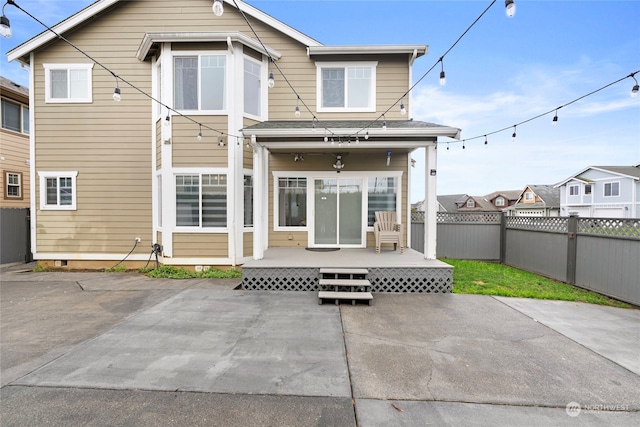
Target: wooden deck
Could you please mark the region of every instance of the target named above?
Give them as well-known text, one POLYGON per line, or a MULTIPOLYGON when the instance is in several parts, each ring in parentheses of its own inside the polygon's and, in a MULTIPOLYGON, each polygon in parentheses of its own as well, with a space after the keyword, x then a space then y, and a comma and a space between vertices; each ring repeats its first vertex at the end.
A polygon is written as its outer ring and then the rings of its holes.
POLYGON ((263 260, 251 260, 242 265, 243 277, 243 288, 251 290, 291 290, 314 291, 318 290, 319 272, 321 268, 360 268, 367 269, 373 292, 451 292, 453 284, 453 266, 438 260, 426 260, 421 253, 405 247, 404 253, 385 248, 380 254, 375 254, 375 248, 357 249, 341 249, 336 251, 320 252, 307 250, 303 248, 270 248, 265 251, 263 260))

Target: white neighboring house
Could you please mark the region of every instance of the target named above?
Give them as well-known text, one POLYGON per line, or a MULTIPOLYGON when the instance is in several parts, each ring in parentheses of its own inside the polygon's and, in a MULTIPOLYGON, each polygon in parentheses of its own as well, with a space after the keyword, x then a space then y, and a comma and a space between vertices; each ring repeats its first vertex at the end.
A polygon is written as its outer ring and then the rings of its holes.
POLYGON ((575 215, 582 217, 617 218, 640 218, 640 164, 633 166, 590 166, 575 174, 555 186, 560 188, 561 198, 561 216, 575 215))

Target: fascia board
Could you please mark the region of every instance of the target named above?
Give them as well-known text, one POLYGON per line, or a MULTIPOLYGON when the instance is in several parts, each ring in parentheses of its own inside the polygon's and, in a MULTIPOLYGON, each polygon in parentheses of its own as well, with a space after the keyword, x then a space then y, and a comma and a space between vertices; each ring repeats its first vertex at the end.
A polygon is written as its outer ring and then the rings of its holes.
MULTIPOLYGON (((386 130, 376 129, 368 129, 370 137, 433 137, 447 137, 459 139, 461 129, 442 126, 444 127, 420 129, 390 129, 386 130)), ((295 137, 323 137, 324 133, 323 129, 316 129, 315 132, 310 129, 243 129, 245 136, 255 135, 257 137, 284 137, 288 138, 295 137)), ((362 135, 361 142, 364 138, 364 130, 360 128, 354 129, 343 128, 339 129, 328 129, 327 131, 329 136, 353 136, 357 134, 362 135)))
POLYGON ((340 149, 337 145, 331 145, 330 143, 324 142, 322 138, 318 138, 316 142, 307 140, 303 141, 292 140, 286 141, 270 141, 268 142, 258 141, 257 144, 266 148, 274 150, 281 149, 289 149, 287 150, 300 149, 327 150, 332 151, 341 150, 348 151, 377 148, 382 149, 398 148, 409 149, 415 149, 434 145, 436 141, 397 141, 391 140, 365 141, 361 140, 357 145, 353 142, 350 144, 344 144, 340 149))
POLYGON ((352 55, 356 54, 361 55, 375 55, 398 54, 412 54, 417 51, 417 56, 421 56, 427 53, 428 47, 425 45, 350 45, 348 46, 309 46, 309 56, 334 55, 352 55))
POLYGON ((239 42, 259 52, 278 60, 282 56, 280 52, 265 45, 266 51, 260 43, 241 33, 237 32, 171 32, 167 33, 146 33, 136 53, 136 58, 143 62, 153 43, 172 42, 204 42, 227 41, 230 37, 231 41, 239 42))
MULTIPOLYGON (((59 23, 52 28, 56 33, 61 34, 71 29, 106 9, 121 0, 100 0, 88 6, 84 9, 59 23)), ((7 59, 10 62, 16 59, 20 60, 24 56, 35 50, 54 39, 58 37, 49 30, 46 30, 22 44, 7 52, 7 59)))

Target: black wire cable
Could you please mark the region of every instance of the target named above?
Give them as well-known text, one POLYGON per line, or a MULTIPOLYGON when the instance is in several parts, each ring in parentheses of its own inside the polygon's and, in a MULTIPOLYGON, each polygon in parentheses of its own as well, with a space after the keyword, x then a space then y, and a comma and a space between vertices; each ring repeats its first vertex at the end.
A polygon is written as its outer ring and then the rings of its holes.
POLYGON ((52 33, 58 38, 63 41, 106 71, 112 75, 116 80, 116 85, 119 80, 126 84, 148 98, 178 115, 186 119, 199 126, 212 131, 218 133, 222 136, 226 135, 238 138, 244 138, 241 136, 235 135, 215 129, 199 122, 189 116, 184 114, 165 104, 127 80, 120 76, 103 64, 81 49, 33 15, 24 9, 12 0, 7 0, 7 4, 11 4, 33 19, 52 33))

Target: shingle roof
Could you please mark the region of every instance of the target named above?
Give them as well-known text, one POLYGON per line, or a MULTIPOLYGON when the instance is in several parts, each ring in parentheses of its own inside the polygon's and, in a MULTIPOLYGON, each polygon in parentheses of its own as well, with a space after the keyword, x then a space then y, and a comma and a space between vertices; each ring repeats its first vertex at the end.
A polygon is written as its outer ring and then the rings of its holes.
POLYGON ((448 212, 453 213, 457 212, 458 208, 458 204, 456 203, 461 203, 465 201, 469 196, 466 194, 456 194, 452 195, 438 195, 437 199, 441 206, 448 212))
POLYGON ((635 166, 592 166, 595 168, 601 169, 609 171, 616 173, 621 174, 632 176, 640 179, 640 164, 635 166))
POLYGON ((0 86, 7 89, 24 95, 28 97, 29 95, 29 89, 26 87, 20 85, 4 77, 0 76, 0 86))
MULTIPOLYGON (((383 126, 383 122, 379 120, 375 122, 371 120, 324 120, 320 123, 323 127, 331 129, 359 129, 372 128, 381 129, 383 126)), ((311 129, 313 125, 313 121, 298 120, 294 121, 265 121, 246 128, 247 130, 260 129, 311 129)), ((394 129, 418 129, 441 128, 446 128, 447 126, 427 122, 410 120, 386 120, 387 128, 394 129)))

